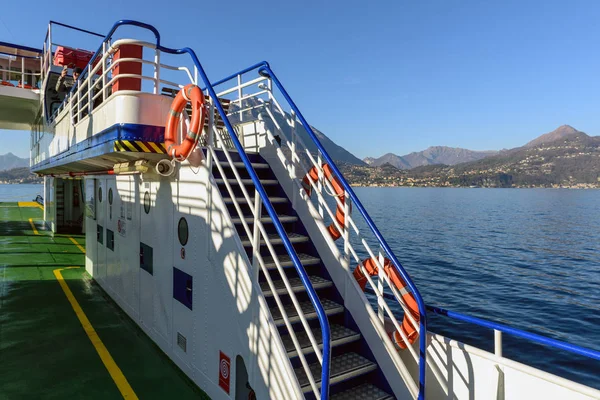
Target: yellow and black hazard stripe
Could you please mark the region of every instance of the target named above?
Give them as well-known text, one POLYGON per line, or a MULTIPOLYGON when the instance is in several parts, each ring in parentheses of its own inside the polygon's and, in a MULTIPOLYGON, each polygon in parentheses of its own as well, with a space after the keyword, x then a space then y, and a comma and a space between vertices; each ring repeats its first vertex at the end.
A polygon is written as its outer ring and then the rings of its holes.
POLYGON ((164 143, 150 142, 141 141, 121 140, 114 140, 114 152, 136 152, 153 153, 166 154, 166 149, 164 143))

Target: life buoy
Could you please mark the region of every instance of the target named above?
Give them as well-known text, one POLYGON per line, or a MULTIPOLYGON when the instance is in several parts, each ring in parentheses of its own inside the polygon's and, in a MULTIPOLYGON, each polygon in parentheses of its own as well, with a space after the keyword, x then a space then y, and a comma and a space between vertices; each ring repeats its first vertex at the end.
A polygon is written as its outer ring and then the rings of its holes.
POLYGON ((199 87, 193 84, 189 84, 180 90, 172 102, 167 121, 165 131, 165 146, 169 155, 173 158, 182 161, 188 157, 197 143, 201 133, 207 113, 204 105, 205 99, 203 94, 199 87), (175 140, 177 135, 180 116, 188 102, 191 102, 192 108, 192 114, 188 132, 184 140, 178 145, 175 140))
MULTIPOLYGON (((345 205, 345 192, 338 178, 336 177, 328 164, 323 164, 322 166, 325 178, 330 182, 335 192, 335 196, 339 197, 342 205, 345 205)), ((303 178, 302 185, 309 197, 313 191, 310 182, 311 179, 315 184, 318 180, 318 174, 317 167, 313 166, 305 177, 303 178)), ((340 227, 343 227, 345 223, 345 218, 344 209, 338 205, 337 205, 335 218, 340 227)), ((341 233, 337 228, 333 222, 328 227, 329 232, 334 241, 341 237, 341 233)))
POLYGON ((14 84, 10 83, 12 82, 5 81, 1 81, 0 84, 2 86, 7 86, 14 87, 14 84))
MULTIPOLYGON (((385 258, 383 265, 384 270, 391 282, 397 289, 400 293, 405 304, 417 324, 419 323, 419 311, 417 303, 412 293, 407 290, 405 282, 393 266, 391 260, 385 258)), ((406 309, 401 328, 406 337, 411 345, 418 337, 418 332, 411 322, 407 315, 406 316, 406 309)), ((370 276, 378 276, 378 266, 372 258, 368 258, 362 264, 365 269, 370 276)), ((358 265, 354 270, 353 275, 364 292, 368 280, 358 265)), ((390 337, 397 347, 401 349, 406 349, 407 345, 398 331, 394 330, 390 335, 390 337)))

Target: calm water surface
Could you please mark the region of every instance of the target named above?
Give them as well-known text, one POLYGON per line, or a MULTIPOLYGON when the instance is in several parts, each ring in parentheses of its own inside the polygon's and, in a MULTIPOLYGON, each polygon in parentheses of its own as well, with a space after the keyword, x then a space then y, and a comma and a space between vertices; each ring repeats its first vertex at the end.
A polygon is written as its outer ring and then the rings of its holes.
POLYGON ((43 184, 0 184, 0 202, 8 202, 29 201, 33 201, 37 195, 43 195, 43 184))
MULTIPOLYGON (((591 190, 403 188, 356 188, 357 194, 398 258, 414 280, 426 303, 498 322, 600 351, 600 191, 591 190)), ((600 363, 506 336, 504 355, 600 389, 600 363)), ((458 338, 467 343, 493 351, 493 333, 485 329, 473 329, 469 324, 453 323, 446 317, 434 316, 429 318, 430 330, 458 338)))

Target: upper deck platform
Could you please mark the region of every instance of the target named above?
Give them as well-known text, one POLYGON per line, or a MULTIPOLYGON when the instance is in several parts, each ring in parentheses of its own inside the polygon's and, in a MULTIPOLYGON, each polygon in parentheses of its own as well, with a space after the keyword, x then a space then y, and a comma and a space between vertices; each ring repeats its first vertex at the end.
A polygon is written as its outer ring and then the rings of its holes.
POLYGON ((30 130, 39 109, 41 80, 41 62, 42 50, 4 42, 0 42, 0 129, 23 130, 30 130))

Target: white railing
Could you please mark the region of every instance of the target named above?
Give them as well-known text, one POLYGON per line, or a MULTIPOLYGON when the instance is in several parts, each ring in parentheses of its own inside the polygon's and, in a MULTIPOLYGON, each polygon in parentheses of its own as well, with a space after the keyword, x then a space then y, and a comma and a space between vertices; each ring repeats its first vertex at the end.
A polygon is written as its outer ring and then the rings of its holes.
MULTIPOLYGON (((324 177, 321 155, 313 153, 295 131, 304 128, 293 112, 286 113, 274 94, 272 82, 268 77, 250 77, 244 82, 242 74, 231 79, 232 85, 217 95, 233 95, 232 103, 237 105, 239 109, 230 109, 229 114, 234 123, 242 124, 253 118, 242 113, 254 112, 253 117, 264 122, 269 142, 278 147, 277 152, 279 159, 293 181, 299 196, 295 196, 295 202, 299 199, 308 203, 312 213, 323 222, 323 228, 331 223, 342 234, 338 241, 334 241, 324 228, 324 238, 339 249, 342 259, 339 261, 347 266, 346 271, 352 280, 354 266, 360 268, 375 295, 376 307, 369 303, 378 317, 380 328, 385 329, 386 320, 391 323, 405 343, 410 343, 401 326, 403 321, 394 314, 393 306, 400 305, 409 324, 420 334, 419 323, 395 286, 383 268, 385 256, 381 248, 373 250, 352 217, 349 193, 344 192, 344 203, 336 193, 332 183, 324 177), (317 170, 319 179, 315 182, 308 180, 315 196, 308 196, 301 183, 303 179, 314 166, 317 170), (372 258, 378 269, 377 278, 371 277, 363 265, 365 258, 372 258), (344 224, 340 225, 335 216, 337 207, 344 211, 344 224), (391 292, 396 300, 385 299, 384 291, 391 292), (280 145, 276 139, 276 135, 282 140, 280 145), (247 101, 253 98, 257 101, 247 101)), ((419 392, 418 382, 409 377, 407 381, 409 389, 416 398, 419 392)), ((399 350, 409 352, 414 362, 419 365, 418 349, 409 344, 406 350, 399 350)), ((398 356, 396 360, 403 365, 403 376, 410 377, 409 371, 398 356)), ((434 375, 441 378, 441 371, 432 365, 434 375)))
POLYGON ((251 262, 254 273, 253 279, 258 286, 258 272, 262 271, 267 282, 285 325, 289 333, 301 363, 307 375, 312 390, 317 398, 321 398, 316 379, 313 375, 286 310, 261 253, 262 241, 267 248, 270 255, 283 282, 288 295, 292 302, 302 326, 308 337, 319 362, 323 364, 323 353, 310 326, 284 270, 273 245, 261 220, 263 203, 257 190, 252 198, 242 180, 228 149, 229 145, 218 130, 214 120, 214 106, 210 103, 209 114, 209 125, 207 165, 209 169, 214 165, 218 170, 246 234, 251 243, 253 254, 251 262), (235 183, 240 187, 242 194, 251 214, 244 213, 231 184, 225 170, 228 166, 234 174, 235 183), (226 158, 225 168, 221 163, 214 148, 221 148, 226 158), (250 215, 252 219, 253 230, 246 220, 250 215))
MULTIPOLYGON (((62 103, 52 114, 50 120, 55 119, 67 109, 74 125, 93 112, 96 103, 101 104, 107 100, 112 94, 111 89, 115 83, 121 79, 132 78, 152 82, 151 89, 145 91, 155 94, 160 94, 161 87, 183 88, 184 84, 159 78, 162 76, 161 70, 180 71, 185 73, 183 81, 197 83, 197 73, 192 74, 187 67, 166 65, 160 62, 160 52, 153 43, 131 39, 119 39, 110 44, 104 43, 102 53, 87 66, 75 87, 66 97, 62 103), (114 55, 122 45, 137 45, 152 50, 152 60, 141 58, 125 58, 113 59, 114 55), (114 69, 121 63, 132 62, 152 66, 152 75, 136 74, 115 74, 114 69)), ((45 68, 50 68, 52 62, 50 52, 46 52, 43 61, 45 68)))

